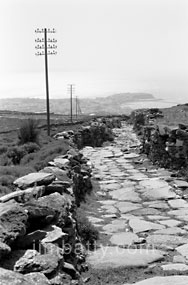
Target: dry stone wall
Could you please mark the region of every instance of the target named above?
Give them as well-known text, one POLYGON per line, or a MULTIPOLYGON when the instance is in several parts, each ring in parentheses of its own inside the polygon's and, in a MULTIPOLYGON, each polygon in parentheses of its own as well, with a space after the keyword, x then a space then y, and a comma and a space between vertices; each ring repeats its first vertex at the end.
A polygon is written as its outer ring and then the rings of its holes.
MULTIPOLYGON (((85 198, 86 193, 90 193, 92 189, 91 179, 91 166, 88 160, 74 147, 70 147, 67 153, 54 159, 53 161, 49 162, 49 166, 36 173, 31 173, 14 181, 15 191, 7 195, 0 197, 0 283, 6 285, 23 284, 27 285, 46 284, 56 285, 61 284, 72 284, 71 279, 79 280, 81 271, 84 270, 85 254, 77 228, 76 213, 76 209, 85 198)), ((70 131, 55 137, 59 138, 68 139, 76 142, 79 148, 84 145, 101 145, 104 140, 113 139, 112 131, 112 127, 121 125, 119 120, 113 120, 105 122, 96 122, 78 131, 79 135, 70 131)))
POLYGON ((156 112, 153 115, 151 110, 138 110, 132 114, 132 121, 134 128, 141 137, 142 145, 142 151, 148 155, 152 162, 160 166, 179 170, 188 166, 188 126, 180 124, 176 127, 170 127, 165 125, 159 124, 154 124, 155 117, 161 116, 161 112, 156 112))

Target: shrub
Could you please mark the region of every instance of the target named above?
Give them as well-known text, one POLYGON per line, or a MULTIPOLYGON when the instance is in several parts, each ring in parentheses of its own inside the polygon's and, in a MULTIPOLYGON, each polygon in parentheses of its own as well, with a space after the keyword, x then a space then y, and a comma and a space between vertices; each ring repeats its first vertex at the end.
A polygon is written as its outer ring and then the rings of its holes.
POLYGON ((7 147, 5 146, 1 146, 0 149, 0 155, 6 152, 7 151, 7 147))
POLYGON ((3 186, 11 187, 13 182, 15 179, 15 177, 11 175, 4 175, 0 177, 0 184, 3 186))
POLYGON ((20 146, 16 147, 18 146, 9 148, 6 154, 9 159, 11 159, 12 163, 15 164, 19 164, 21 160, 24 156, 26 153, 26 149, 25 151, 24 147, 18 147, 20 146))
POLYGON ((19 142, 20 144, 24 144, 29 142, 33 142, 38 144, 38 140, 39 134, 38 128, 37 130, 38 125, 37 121, 33 119, 29 119, 25 121, 24 121, 21 126, 18 132, 18 136, 19 142))
POLYGON ((86 216, 85 212, 79 208, 77 209, 76 218, 77 222, 78 232, 81 238, 83 243, 86 245, 89 243, 89 244, 91 248, 92 249, 96 240, 98 240, 99 236, 99 232, 92 224, 88 219, 86 216))
POLYGON ((21 166, 18 165, 14 166, 0 166, 0 176, 7 175, 15 176, 14 177, 15 179, 22 176, 26 175, 32 172, 34 172, 34 169, 31 167, 21 166))
POLYGON ((135 115, 134 124, 133 126, 134 130, 138 130, 139 131, 145 124, 145 117, 144 113, 140 113, 142 112, 138 113, 135 115))
POLYGON ((40 149, 37 153, 30 153, 24 156, 21 161, 21 165, 25 165, 29 163, 36 171, 38 171, 47 166, 49 161, 51 161, 60 154, 65 154, 68 149, 68 144, 65 143, 61 141, 58 141, 54 140, 40 149))
POLYGON ((12 191, 9 187, 0 185, 0 197, 5 195, 11 193, 12 191))
POLYGON ((0 165, 3 166, 8 166, 12 164, 12 160, 7 156, 7 153, 4 153, 4 154, 0 156, 0 165))
POLYGON ((23 145, 26 152, 26 153, 31 154, 29 153, 37 152, 40 148, 40 147, 37 143, 33 142, 29 142, 29 143, 23 145))

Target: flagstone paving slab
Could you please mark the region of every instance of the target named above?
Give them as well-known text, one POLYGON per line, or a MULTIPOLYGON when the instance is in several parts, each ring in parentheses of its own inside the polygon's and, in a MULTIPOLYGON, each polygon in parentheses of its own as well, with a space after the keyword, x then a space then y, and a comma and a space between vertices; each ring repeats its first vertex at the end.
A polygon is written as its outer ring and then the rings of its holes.
MULTIPOLYGON (((171 284, 178 285, 187 285, 188 283, 188 276, 184 275, 178 276, 179 275, 174 275, 172 276, 163 276, 150 278, 139 282, 134 283, 134 285, 173 285, 171 284)), ((126 285, 131 285, 129 284, 123 284, 126 285)))
POLYGON ((169 207, 167 203, 168 202, 160 201, 151 201, 149 202, 144 202, 143 205, 149 207, 155 208, 157 209, 161 209, 165 210, 170 208, 169 207))
POLYGON ((181 253, 180 254, 188 259, 188 243, 185 243, 185 244, 175 248, 177 252, 181 253))
POLYGON ((113 184, 118 183, 118 181, 113 179, 111 180, 104 180, 99 182, 100 185, 107 184, 113 184))
POLYGON ((180 188, 188 188, 188 182, 181 180, 174 180, 173 184, 177 187, 180 188))
POLYGON ((138 209, 142 207, 141 205, 137 203, 127 202, 118 202, 116 205, 116 206, 119 210, 121 213, 125 213, 138 209))
POLYGON ((134 242, 138 242, 139 240, 138 236, 135 234, 131 232, 119 232, 121 233, 117 233, 113 234, 111 238, 110 237, 110 242, 115 245, 119 245, 124 246, 133 244, 134 242))
POLYGON ((182 217, 187 216, 188 216, 188 209, 186 208, 181 208, 183 209, 175 210, 168 211, 168 215, 179 216, 184 216, 182 217))
POLYGON ((114 200, 102 200, 98 202, 102 203, 100 204, 107 205, 112 205, 118 202, 114 200))
POLYGON ((160 211, 156 210, 158 209, 150 208, 141 208, 143 209, 139 209, 137 210, 131 211, 131 215, 132 214, 136 216, 149 215, 160 215, 160 211))
POLYGON ((101 216, 104 218, 110 218, 114 219, 118 217, 117 216, 116 214, 105 214, 101 216))
MULTIPOLYGON (((150 178, 150 179, 142 181, 139 184, 143 187, 145 187, 148 191, 148 189, 152 191, 152 193, 154 189, 156 192, 156 196, 154 196, 162 199, 163 198, 172 198, 176 196, 176 194, 172 191, 170 187, 166 181, 162 180, 159 178, 150 178)), ((153 195, 155 193, 154 191, 153 195)))
POLYGON ((119 189, 121 186, 117 183, 113 183, 111 184, 102 185, 101 187, 101 190, 107 191, 111 191, 119 189))
POLYGON ((188 204, 185 200, 181 199, 172 199, 174 200, 169 200, 168 203, 169 204, 171 208, 175 209, 180 208, 188 208, 188 204))
POLYGON ((154 234, 159 234, 174 235, 180 235, 187 234, 187 231, 178 227, 170 227, 172 228, 168 228, 160 230, 155 231, 154 234))
POLYGON ((139 154, 133 153, 127 153, 129 154, 124 154, 124 158, 129 159, 136 158, 140 156, 139 154))
POLYGON ((111 223, 104 226, 103 225, 103 230, 108 233, 114 233, 121 230, 121 231, 126 229, 127 225, 125 220, 115 219, 117 220, 113 220, 111 223))
POLYGON ((173 258, 173 263, 182 263, 187 264, 186 259, 184 256, 180 255, 175 255, 173 258))
POLYGON ((124 180, 122 184, 123 187, 132 187, 136 185, 136 182, 131 181, 127 180, 124 180))
POLYGON ((160 221, 161 220, 167 220, 168 218, 168 216, 152 215, 148 215, 147 218, 151 220, 158 220, 159 223, 160 221))
POLYGON ((106 213, 114 214, 118 212, 117 208, 113 207, 115 206, 109 205, 104 205, 100 207, 106 211, 106 213))
POLYGON ((136 218, 138 219, 133 219, 129 220, 129 225, 132 229, 134 233, 139 233, 151 230, 157 230, 166 228, 162 225, 155 223, 154 223, 136 218))
POLYGON ((153 246, 158 247, 170 247, 174 249, 180 245, 186 244, 187 242, 187 238, 185 237, 177 236, 173 235, 169 235, 163 234, 165 235, 157 234, 153 234, 155 235, 151 235, 146 238, 147 243, 153 246))
POLYGON ((91 223, 96 223, 94 224, 99 223, 100 223, 104 221, 103 219, 94 217, 92 216, 88 216, 88 218, 91 223))
POLYGON ((181 224, 183 222, 171 219, 167 219, 169 220, 159 221, 159 223, 165 225, 169 227, 175 227, 181 224))
POLYGON ((141 198, 139 197, 138 193, 135 192, 133 188, 129 187, 129 188, 127 187, 125 188, 121 188, 117 190, 115 190, 111 192, 110 193, 110 197, 111 195, 113 199, 115 199, 123 201, 137 202, 141 202, 141 198))
POLYGON ((170 264, 166 264, 161 266, 161 268, 165 271, 173 271, 171 270, 175 271, 179 271, 182 272, 187 271, 188 273, 188 265, 187 265, 183 263, 172 263, 170 264))
POLYGON ((111 247, 103 247, 95 251, 90 253, 87 259, 88 262, 93 268, 98 269, 116 268, 121 266, 122 267, 126 268, 135 267, 145 267, 149 264, 156 261, 161 260, 162 260, 165 254, 166 253, 158 250, 136 249, 126 249, 118 247, 113 246, 111 247))

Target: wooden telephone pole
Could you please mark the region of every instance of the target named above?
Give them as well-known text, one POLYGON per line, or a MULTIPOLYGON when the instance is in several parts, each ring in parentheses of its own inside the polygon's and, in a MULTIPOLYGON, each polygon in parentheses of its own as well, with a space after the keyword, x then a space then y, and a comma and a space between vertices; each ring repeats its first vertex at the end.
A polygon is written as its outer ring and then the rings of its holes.
POLYGON ((75 85, 73 84, 69 84, 68 86, 68 90, 70 93, 70 120, 72 124, 73 121, 73 93, 75 90, 75 85))
POLYGON ((79 117, 77 116, 82 114, 82 112, 80 106, 78 97, 76 95, 76 119, 79 117))
POLYGON ((54 44, 57 43, 57 40, 53 38, 47 38, 48 34, 53 34, 55 33, 55 29, 49 29, 43 28, 45 29, 37 29, 36 28, 35 33, 39 34, 43 34, 44 37, 40 38, 39 37, 34 41, 38 44, 34 47, 36 48, 36 53, 34 53, 38 56, 43 55, 45 56, 45 73, 46 93, 46 101, 47 119, 47 135, 50 136, 50 112, 49 93, 49 89, 48 70, 48 55, 55 55, 58 53, 56 52, 57 46, 54 44))

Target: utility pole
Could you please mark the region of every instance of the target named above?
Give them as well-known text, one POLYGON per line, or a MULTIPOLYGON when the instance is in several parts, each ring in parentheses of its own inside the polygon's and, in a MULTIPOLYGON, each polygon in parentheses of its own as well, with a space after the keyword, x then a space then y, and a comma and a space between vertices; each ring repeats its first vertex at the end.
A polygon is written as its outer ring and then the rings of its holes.
POLYGON ((43 34, 43 38, 39 37, 34 41, 38 44, 34 47, 36 48, 36 53, 34 53, 38 56, 43 55, 45 56, 45 73, 46 93, 46 100, 47 120, 47 135, 50 136, 50 111, 49 94, 49 90, 48 71, 48 55, 56 55, 57 53, 56 51, 57 47, 55 43, 57 43, 57 40, 53 38, 48 38, 48 34, 53 34, 56 32, 55 29, 49 29, 45 28, 43 29, 36 29, 35 32, 37 34, 43 34))
POLYGON ((70 93, 70 120, 72 124, 73 120, 73 99, 72 101, 73 97, 73 93, 75 90, 75 85, 73 84, 69 84, 68 86, 68 90, 70 93))
POLYGON ((76 95, 76 118, 77 120, 78 112, 78 99, 76 95))
POLYGON ((76 119, 78 116, 79 115, 83 114, 82 113, 79 102, 78 96, 76 96, 76 119))

